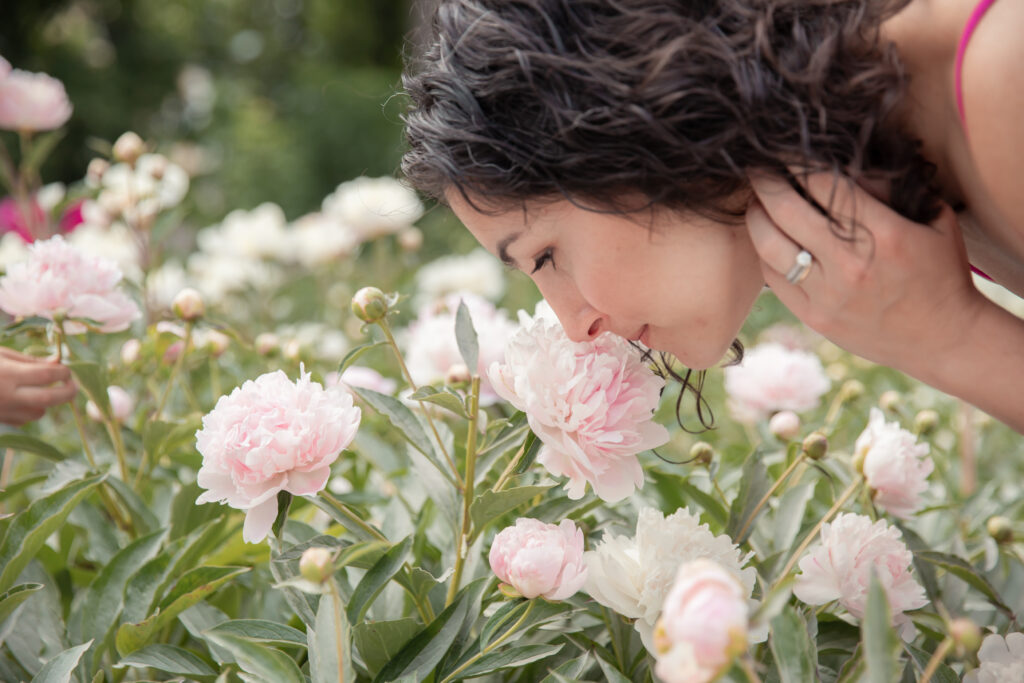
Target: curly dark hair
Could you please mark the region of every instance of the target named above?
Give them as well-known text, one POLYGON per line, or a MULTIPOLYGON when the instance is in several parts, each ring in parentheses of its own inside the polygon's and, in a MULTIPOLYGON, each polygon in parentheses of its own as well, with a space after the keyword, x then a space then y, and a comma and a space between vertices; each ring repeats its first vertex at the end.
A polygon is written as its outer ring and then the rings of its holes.
MULTIPOLYGON (((880 39, 880 25, 910 0, 441 0, 434 17, 432 42, 424 54, 409 65, 402 84, 412 103, 404 117, 408 147, 401 168, 414 187, 442 201, 450 189, 495 209, 565 198, 593 210, 628 212, 621 199, 639 194, 653 205, 738 221, 746 206, 737 207, 737 193, 749 192, 748 172, 763 171, 784 176, 799 190, 794 173, 826 170, 853 181, 865 177, 887 182, 891 206, 909 219, 927 223, 939 213, 933 166, 920 156, 920 143, 901 129, 896 114, 908 81, 894 46, 880 39)), ((847 239, 838 223, 832 229, 847 239)))

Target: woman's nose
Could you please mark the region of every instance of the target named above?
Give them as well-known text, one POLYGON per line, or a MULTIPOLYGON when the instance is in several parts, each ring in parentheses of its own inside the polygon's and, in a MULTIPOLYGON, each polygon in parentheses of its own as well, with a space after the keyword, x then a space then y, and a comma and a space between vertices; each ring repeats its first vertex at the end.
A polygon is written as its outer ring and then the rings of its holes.
POLYGON ((549 298, 548 301, 562 325, 570 339, 575 342, 590 341, 609 329, 607 317, 582 300, 572 301, 553 301, 549 298))

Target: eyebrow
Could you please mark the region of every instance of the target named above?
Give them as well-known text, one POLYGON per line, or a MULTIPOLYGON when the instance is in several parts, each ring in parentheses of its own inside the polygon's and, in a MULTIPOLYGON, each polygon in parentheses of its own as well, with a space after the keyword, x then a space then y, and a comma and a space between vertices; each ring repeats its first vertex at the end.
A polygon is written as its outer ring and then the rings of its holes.
POLYGON ((518 239, 521 233, 516 233, 503 239, 498 243, 497 248, 499 259, 506 265, 511 266, 515 266, 515 262, 508 254, 507 249, 514 241, 518 239))

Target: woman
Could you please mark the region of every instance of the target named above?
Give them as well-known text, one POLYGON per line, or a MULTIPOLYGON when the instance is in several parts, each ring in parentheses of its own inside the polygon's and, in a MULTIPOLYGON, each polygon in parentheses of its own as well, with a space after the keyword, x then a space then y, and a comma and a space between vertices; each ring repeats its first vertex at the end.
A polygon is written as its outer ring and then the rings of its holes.
POLYGON ((409 147, 402 168, 415 187, 446 202, 483 245, 507 263, 529 273, 572 337, 585 340, 608 330, 673 355, 690 368, 705 369, 722 359, 764 283, 804 322, 852 352, 896 368, 976 405, 1024 433, 1024 323, 984 299, 971 284, 971 267, 1024 296, 1024 193, 1017 191, 1024 171, 1024 44, 1017 37, 1024 20, 1022 3, 961 0, 442 0, 435 19, 435 42, 404 81, 413 104, 406 118, 409 147))

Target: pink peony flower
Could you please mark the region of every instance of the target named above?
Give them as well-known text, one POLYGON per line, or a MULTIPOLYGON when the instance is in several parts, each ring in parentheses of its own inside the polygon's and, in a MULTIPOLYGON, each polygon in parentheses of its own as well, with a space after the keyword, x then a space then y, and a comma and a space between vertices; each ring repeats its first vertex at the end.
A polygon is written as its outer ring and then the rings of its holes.
POLYGON ((800 573, 795 580, 794 595, 807 604, 822 604, 837 600, 850 614, 859 619, 864 615, 872 570, 876 572, 886 592, 895 624, 900 624, 909 621, 903 612, 924 606, 927 602, 923 587, 909 574, 912 555, 903 542, 899 530, 882 520, 873 523, 869 517, 850 513, 838 515, 833 522, 824 524, 821 531, 821 545, 815 545, 799 563, 800 573))
POLYGON ((855 447, 856 457, 863 457, 862 470, 868 485, 874 492, 874 503, 896 517, 905 519, 918 509, 920 494, 928 488, 927 478, 934 468, 934 464, 928 455, 930 448, 928 444, 919 444, 912 433, 901 428, 897 422, 887 423, 881 410, 872 407, 868 426, 858 438, 855 447))
POLYGON ((563 600, 575 594, 584 584, 588 571, 583 561, 584 543, 583 534, 571 520, 563 520, 559 525, 549 524, 530 518, 519 518, 515 525, 504 529, 494 538, 489 555, 489 562, 492 570, 501 581, 510 585, 523 596, 530 599, 541 596, 549 600, 563 600))
POLYGON ((963 683, 1004 683, 1024 681, 1024 633, 1014 632, 1003 637, 996 634, 986 635, 978 652, 980 666, 964 676, 963 683))
POLYGON ((32 73, 16 69, 10 70, 8 63, 4 62, 5 68, 0 69, 0 128, 17 131, 42 131, 55 129, 67 122, 73 111, 62 82, 44 73, 32 73))
POLYGON ((463 292, 447 296, 440 302, 421 308, 417 319, 410 324, 403 336, 403 345, 406 350, 406 364, 413 380, 417 385, 430 384, 444 381, 453 365, 463 365, 455 333, 455 321, 460 299, 467 306, 478 338, 479 362, 475 371, 481 375, 480 405, 490 405, 498 401, 498 395, 487 377, 487 369, 492 363, 501 361, 504 357, 506 340, 516 331, 517 325, 508 318, 507 314, 479 295, 463 292))
POLYGON ((746 353, 741 364, 724 368, 725 388, 729 398, 729 406, 737 420, 748 422, 754 422, 766 418, 773 412, 783 410, 803 412, 817 407, 823 394, 829 390, 831 383, 826 375, 819 359, 810 352, 788 349, 778 343, 769 343, 756 346, 746 353))
POLYGON ((537 460, 553 475, 569 477, 566 487, 570 499, 582 498, 588 482, 600 498, 613 503, 627 496, 644 483, 644 475, 636 454, 667 442, 668 430, 651 420, 665 382, 646 366, 635 350, 622 338, 607 332, 591 342, 572 342, 545 302, 540 303, 533 318, 520 311, 521 328, 507 342, 504 363, 492 363, 488 374, 497 393, 527 415, 530 427, 544 443, 537 460))
POLYGON ((728 666, 734 657, 746 650, 749 612, 747 597, 749 593, 736 579, 733 574, 713 561, 703 558, 686 563, 679 567, 674 584, 666 597, 656 633, 660 654, 668 654, 680 645, 691 665, 682 669, 688 673, 685 678, 679 676, 678 663, 679 653, 666 659, 659 657, 656 673, 666 682, 683 681, 690 683, 701 683, 712 680, 728 666))
POLYGON ((204 459, 196 481, 207 490, 197 499, 197 503, 218 502, 246 511, 242 538, 249 543, 260 542, 269 532, 278 512, 277 493, 282 490, 297 495, 312 495, 324 488, 329 478, 331 465, 356 434, 361 414, 347 391, 325 388, 310 380, 310 374, 303 371, 296 382, 292 382, 279 370, 248 381, 228 395, 220 397, 214 409, 203 418, 203 427, 196 433, 197 447, 204 459))
POLYGON ((138 305, 116 287, 122 278, 122 273, 115 263, 106 259, 86 255, 70 245, 59 235, 48 240, 35 242, 29 248, 28 260, 11 265, 4 277, 0 278, 0 308, 13 316, 39 316, 50 319, 61 316, 68 318, 63 327, 68 334, 79 334, 87 331, 86 325, 72 319, 87 319, 95 322, 100 332, 113 332, 126 329, 141 314, 138 305))
MULTIPOLYGON (((135 403, 133 398, 122 388, 118 386, 112 385, 107 388, 112 418, 118 422, 123 422, 130 418, 135 408, 135 403)), ((88 416, 95 421, 102 421, 102 415, 98 407, 92 400, 87 402, 86 409, 88 416)))

